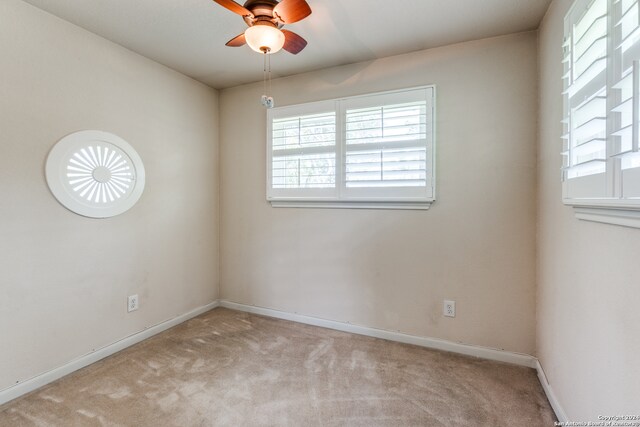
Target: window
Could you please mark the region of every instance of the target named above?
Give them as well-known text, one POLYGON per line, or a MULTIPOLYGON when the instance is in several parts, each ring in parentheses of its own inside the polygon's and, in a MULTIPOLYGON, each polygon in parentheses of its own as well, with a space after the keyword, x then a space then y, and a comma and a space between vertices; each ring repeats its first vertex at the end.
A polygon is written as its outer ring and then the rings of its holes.
POLYGON ((640 131, 640 11, 638 0, 576 0, 565 19, 565 37, 563 47, 564 80, 563 193, 564 202, 575 207, 578 218, 640 227, 640 155, 639 151, 640 131))
POLYGON ((45 169, 47 182, 52 193, 61 204, 72 212, 91 218, 106 218, 122 214, 134 206, 141 196, 145 186, 145 170, 141 159, 133 147, 121 138, 113 134, 100 131, 88 130, 73 133, 61 139, 52 149, 47 158, 45 169))
POLYGON ((384 208, 427 209, 434 198, 434 104, 435 88, 431 86, 272 109, 268 113, 267 197, 273 206, 384 208))

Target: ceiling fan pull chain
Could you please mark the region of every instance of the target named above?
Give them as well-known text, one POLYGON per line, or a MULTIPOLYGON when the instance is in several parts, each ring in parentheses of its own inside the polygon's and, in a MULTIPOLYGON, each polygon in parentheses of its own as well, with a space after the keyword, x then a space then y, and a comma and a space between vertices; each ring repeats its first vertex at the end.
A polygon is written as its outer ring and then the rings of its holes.
POLYGON ((267 94, 267 54, 265 51, 263 54, 263 81, 264 85, 263 86, 263 90, 266 97, 267 94))
POLYGON ((269 109, 274 107, 274 102, 273 97, 269 96, 271 89, 271 69, 269 52, 268 48, 263 51, 264 58, 263 77, 264 93, 261 98, 262 105, 269 109))
POLYGON ((267 55, 267 61, 268 67, 267 65, 268 73, 268 88, 267 95, 270 96, 271 96, 272 91, 271 78, 272 80, 271 71, 271 67, 270 60, 271 56, 269 55, 267 55))

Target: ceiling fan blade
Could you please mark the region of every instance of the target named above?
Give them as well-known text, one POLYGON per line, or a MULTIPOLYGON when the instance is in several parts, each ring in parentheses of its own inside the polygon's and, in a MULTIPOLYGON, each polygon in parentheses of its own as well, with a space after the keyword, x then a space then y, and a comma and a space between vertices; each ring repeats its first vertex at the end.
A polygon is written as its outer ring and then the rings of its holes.
POLYGON ((244 16, 253 16, 249 10, 232 0, 212 0, 220 5, 233 12, 239 15, 244 16))
POLYGON ((281 30, 285 37, 285 41, 283 49, 293 54, 297 54, 305 48, 307 44, 306 40, 297 34, 291 31, 285 30, 281 30))
POLYGON ((273 12, 283 23, 288 24, 299 21, 310 15, 312 11, 308 3, 304 0, 283 0, 274 7, 273 12))
POLYGON ((237 36, 226 43, 226 46, 233 47, 238 47, 242 46, 246 44, 245 34, 244 33, 237 36))

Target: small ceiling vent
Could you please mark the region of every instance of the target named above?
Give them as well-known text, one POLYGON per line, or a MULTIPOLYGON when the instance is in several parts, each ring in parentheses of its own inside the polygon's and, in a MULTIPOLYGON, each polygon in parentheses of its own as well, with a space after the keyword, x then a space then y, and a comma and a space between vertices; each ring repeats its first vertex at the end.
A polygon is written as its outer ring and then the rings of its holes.
POLYGON ((130 209, 139 199, 144 189, 145 181, 145 172, 141 159, 133 147, 120 137, 106 132, 90 130, 73 133, 63 138, 55 145, 49 154, 46 165, 46 178, 50 189, 57 200, 66 208, 80 215, 93 218, 105 218, 118 215, 130 209))

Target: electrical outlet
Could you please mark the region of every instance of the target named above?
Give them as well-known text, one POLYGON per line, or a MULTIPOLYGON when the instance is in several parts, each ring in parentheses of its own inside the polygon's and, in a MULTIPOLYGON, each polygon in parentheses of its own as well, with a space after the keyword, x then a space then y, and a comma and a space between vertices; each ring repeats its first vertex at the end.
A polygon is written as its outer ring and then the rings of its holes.
POLYGON ((137 294, 128 297, 127 311, 130 312, 137 310, 139 307, 139 299, 137 294))
POLYGON ((443 315, 447 317, 455 317, 455 301, 447 300, 444 301, 443 311, 443 315))

